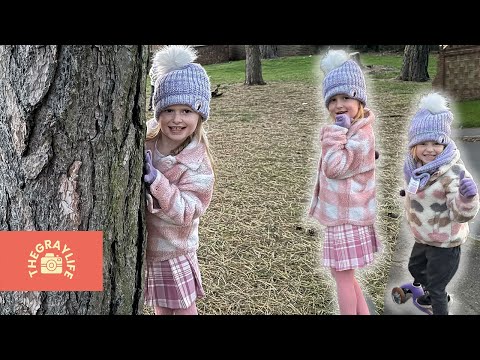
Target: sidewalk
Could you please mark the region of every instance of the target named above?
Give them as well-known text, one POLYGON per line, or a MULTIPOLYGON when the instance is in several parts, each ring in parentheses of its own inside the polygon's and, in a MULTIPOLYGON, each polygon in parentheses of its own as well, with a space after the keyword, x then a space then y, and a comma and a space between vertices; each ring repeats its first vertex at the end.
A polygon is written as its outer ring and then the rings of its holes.
MULTIPOLYGON (((447 288, 447 292, 451 295, 453 300, 450 310, 450 315, 480 315, 480 309, 480 255, 480 214, 469 222, 470 234, 466 242, 461 248, 461 259, 459 269, 447 288)), ((392 300, 391 291, 394 287, 413 281, 408 270, 408 260, 414 241, 406 223, 403 219, 393 257, 384 299, 385 303, 383 315, 426 315, 414 306, 411 299, 404 304, 398 305, 392 300)), ((452 136, 460 150, 464 162, 475 180, 480 184, 480 128, 468 128, 452 130, 452 136)))
POLYGON ((461 129, 452 129, 452 137, 456 140, 460 140, 465 137, 470 138, 479 138, 480 141, 480 128, 463 128, 461 129))

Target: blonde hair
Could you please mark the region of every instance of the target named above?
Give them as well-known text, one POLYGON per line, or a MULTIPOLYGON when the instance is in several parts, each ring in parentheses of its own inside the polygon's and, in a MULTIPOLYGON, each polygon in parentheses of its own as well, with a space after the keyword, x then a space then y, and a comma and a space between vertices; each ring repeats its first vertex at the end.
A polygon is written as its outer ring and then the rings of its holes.
POLYGON ((359 101, 360 106, 358 111, 355 117, 352 119, 353 121, 354 122, 360 119, 364 118, 365 114, 364 107, 363 103, 362 103, 359 101))
MULTIPOLYGON (((185 141, 176 148, 171 151, 170 155, 177 155, 194 139, 198 140, 199 143, 204 143, 207 155, 212 167, 212 171, 214 172, 214 165, 215 165, 212 152, 210 146, 203 124, 203 121, 199 113, 197 125, 193 133, 185 139, 185 141)), ((146 140, 151 140, 158 136, 160 132, 160 125, 157 121, 157 125, 153 127, 147 127, 146 140)), ((162 136, 162 134, 159 135, 162 136)))
POLYGON ((410 150, 410 152, 415 162, 417 162, 422 161, 417 157, 416 152, 417 145, 414 145, 410 150))

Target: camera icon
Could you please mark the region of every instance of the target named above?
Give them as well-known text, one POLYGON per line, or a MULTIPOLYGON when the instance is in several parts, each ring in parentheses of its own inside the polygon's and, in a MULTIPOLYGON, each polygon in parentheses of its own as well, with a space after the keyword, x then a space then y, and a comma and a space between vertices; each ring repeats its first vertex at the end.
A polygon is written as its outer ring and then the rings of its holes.
POLYGON ((62 273, 62 258, 58 256, 56 256, 52 253, 46 253, 44 257, 40 259, 41 267, 41 271, 39 271, 43 274, 58 274, 62 273))

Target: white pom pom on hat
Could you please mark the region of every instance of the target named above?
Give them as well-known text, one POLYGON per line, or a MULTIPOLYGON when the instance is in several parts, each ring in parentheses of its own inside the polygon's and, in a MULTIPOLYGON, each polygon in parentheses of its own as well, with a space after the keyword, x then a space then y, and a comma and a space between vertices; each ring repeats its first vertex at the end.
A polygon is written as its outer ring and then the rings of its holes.
POLYGON ((438 93, 434 92, 422 97, 419 107, 428 110, 432 113, 435 114, 443 112, 450 110, 447 106, 447 101, 443 96, 438 93))
POLYGON ((321 68, 325 74, 326 74, 333 70, 334 69, 339 67, 348 60, 350 59, 350 56, 343 50, 330 50, 321 61, 321 68))
POLYGON ((194 62, 197 58, 197 50, 187 45, 169 45, 171 46, 166 46, 157 51, 154 57, 152 64, 152 68, 151 73, 155 80, 160 76, 173 70, 177 70, 190 63, 194 62))

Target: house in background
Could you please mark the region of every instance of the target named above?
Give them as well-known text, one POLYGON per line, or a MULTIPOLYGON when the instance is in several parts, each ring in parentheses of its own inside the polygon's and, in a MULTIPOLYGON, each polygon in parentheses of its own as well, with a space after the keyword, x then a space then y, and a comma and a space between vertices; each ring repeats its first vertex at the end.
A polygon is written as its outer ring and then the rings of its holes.
POLYGON ((454 100, 458 101, 467 100, 476 100, 480 99, 480 45, 443 45, 440 49, 438 57, 437 68, 437 73, 435 78, 432 83, 433 88, 439 91, 443 91, 447 94, 454 100))

